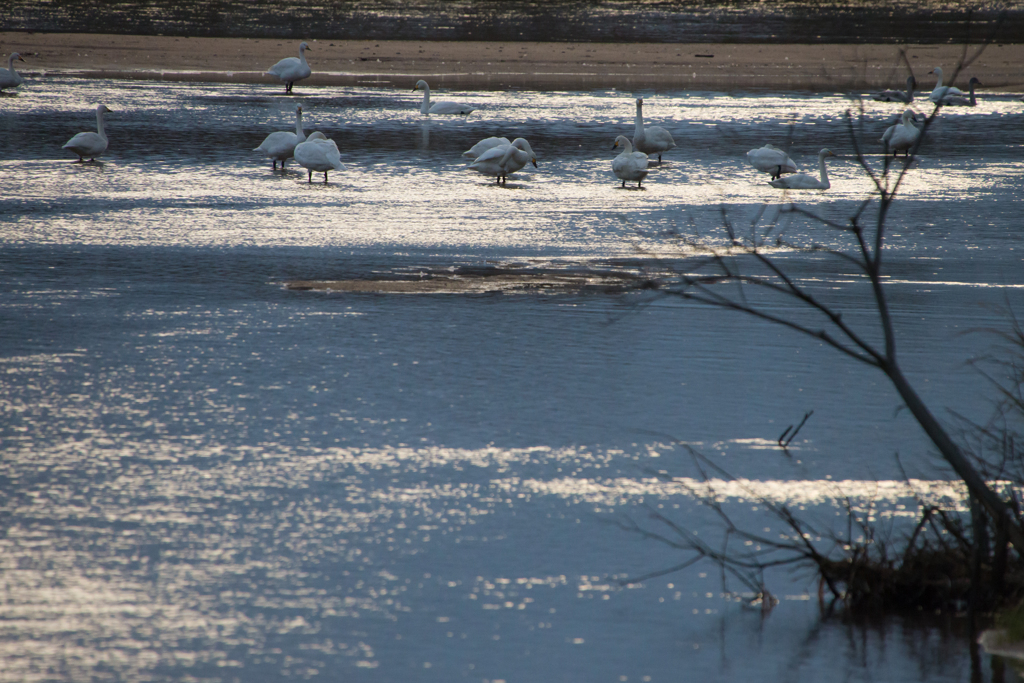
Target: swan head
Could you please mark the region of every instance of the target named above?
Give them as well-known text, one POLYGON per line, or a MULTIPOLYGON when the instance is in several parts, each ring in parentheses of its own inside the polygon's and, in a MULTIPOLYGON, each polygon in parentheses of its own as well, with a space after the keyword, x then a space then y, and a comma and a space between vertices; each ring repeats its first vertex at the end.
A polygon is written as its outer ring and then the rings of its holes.
POLYGON ((97 106, 96 111, 99 113, 109 113, 113 111, 106 106, 107 105, 101 104, 97 106))
POLYGON ((929 74, 934 74, 940 80, 942 79, 943 73, 941 68, 940 67, 936 67, 931 71, 930 70, 929 74))
POLYGON ((527 140, 523 138, 517 138, 512 142, 512 146, 520 149, 526 152, 529 156, 531 161, 535 167, 538 167, 536 159, 536 156, 527 140))
POLYGON ((972 77, 969 81, 969 85, 983 85, 977 77, 972 77))
POLYGON ((417 81, 415 85, 413 90, 421 90, 419 89, 427 90, 428 88, 426 81, 421 79, 417 81))
POLYGON ((300 52, 306 51, 307 50, 312 51, 306 42, 302 42, 299 47, 300 52))
POLYGON ((20 54, 20 53, 15 52, 10 55, 9 60, 9 61, 13 61, 12 62, 16 60, 21 61, 25 61, 20 54))
POLYGON ((296 114, 301 115, 302 111, 302 109, 301 105, 297 105, 296 108, 296 114))
POLYGON ((620 145, 627 149, 632 149, 632 144, 629 139, 624 136, 620 135, 616 137, 615 142, 612 149, 620 146, 620 145))
POLYGON ((827 148, 822 148, 819 153, 819 159, 823 159, 829 156, 837 156, 827 148))

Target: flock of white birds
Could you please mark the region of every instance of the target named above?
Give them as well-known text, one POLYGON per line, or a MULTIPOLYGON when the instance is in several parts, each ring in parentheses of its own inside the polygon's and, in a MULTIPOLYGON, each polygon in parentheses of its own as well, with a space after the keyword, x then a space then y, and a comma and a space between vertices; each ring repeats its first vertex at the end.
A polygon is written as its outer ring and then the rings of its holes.
MULTIPOLYGON (((307 169, 310 184, 313 172, 324 172, 324 182, 328 182, 328 172, 345 170, 337 144, 318 131, 306 136, 303 129, 301 106, 296 106, 295 132, 285 131, 273 132, 254 150, 271 159, 275 171, 280 160, 282 170, 289 158, 307 169)), ((622 135, 617 136, 612 149, 621 148, 621 153, 612 160, 612 171, 625 188, 627 182, 636 182, 639 190, 652 165, 662 163, 662 154, 677 146, 669 130, 659 126, 645 126, 643 115, 643 98, 636 100, 635 130, 632 140, 622 135), (657 154, 657 163, 650 159, 657 154)), ((489 137, 462 154, 472 161, 467 168, 496 179, 497 184, 505 184, 508 176, 531 163, 537 168, 537 159, 528 141, 520 137, 512 141, 504 137, 489 137)), ((747 159, 755 169, 770 174, 769 184, 775 188, 824 190, 830 188, 825 162, 826 157, 835 156, 829 149, 821 149, 818 156, 819 177, 798 172, 797 166, 785 151, 770 144, 747 152, 747 159)), ((920 139, 922 124, 911 109, 905 109, 899 122, 887 129, 880 140, 888 154, 908 156, 920 139)), ((62 147, 79 156, 77 163, 92 161, 106 151, 108 145, 103 116, 112 110, 101 104, 96 107, 97 130, 78 133, 62 147)), ((305 41, 299 45, 299 56, 282 59, 267 70, 267 74, 278 78, 285 86, 285 93, 291 93, 295 83, 310 76, 312 72, 304 54, 311 50, 305 41)), ((938 81, 927 99, 935 105, 976 107, 975 86, 981 84, 977 77, 969 80, 969 95, 954 87, 943 85, 943 69, 936 67, 932 72, 938 81)), ((451 115, 468 116, 475 107, 455 102, 431 102, 429 84, 420 79, 412 90, 424 92, 420 110, 423 115, 451 115)), ((906 82, 906 90, 886 90, 872 96, 875 101, 909 104, 913 102, 916 80, 911 75, 906 82)), ((9 56, 7 69, 0 69, 0 90, 20 86, 25 81, 13 66, 15 61, 25 61, 16 51, 9 56)))

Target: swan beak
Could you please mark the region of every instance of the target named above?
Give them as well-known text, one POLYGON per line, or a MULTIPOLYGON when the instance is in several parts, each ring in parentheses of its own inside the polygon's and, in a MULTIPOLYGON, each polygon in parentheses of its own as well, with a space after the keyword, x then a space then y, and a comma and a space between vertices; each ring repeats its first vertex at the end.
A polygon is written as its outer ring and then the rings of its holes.
POLYGON ((19 61, 23 61, 23 62, 25 61, 24 58, 19 55, 18 59, 19 61))
POLYGON ((613 145, 614 146, 610 149, 614 149, 613 150, 618 146, 618 144, 617 140, 613 145))
POLYGON ((538 167, 537 162, 535 158, 531 159, 531 160, 535 168, 537 168, 538 167))

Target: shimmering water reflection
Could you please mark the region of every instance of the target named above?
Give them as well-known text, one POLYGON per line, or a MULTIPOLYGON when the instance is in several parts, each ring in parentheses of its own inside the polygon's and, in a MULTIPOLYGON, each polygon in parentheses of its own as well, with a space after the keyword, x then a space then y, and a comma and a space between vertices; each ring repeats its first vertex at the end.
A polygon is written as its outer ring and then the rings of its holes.
MULTIPOLYGON (((294 100, 258 87, 57 79, 32 82, 0 108, 0 458, 0 681, 100 680, 675 681, 682 669, 700 680, 930 680, 964 680, 971 662, 957 619, 888 622, 878 629, 819 620, 816 586, 808 575, 770 577, 783 602, 767 621, 743 606, 705 566, 631 586, 620 580, 679 563, 679 555, 605 523, 661 511, 711 539, 721 530, 692 495, 704 488, 686 453, 694 447, 740 479, 714 485, 739 522, 781 533, 757 506, 784 499, 829 523, 843 521, 830 496, 848 494, 896 526, 913 517, 917 495, 957 508, 962 498, 882 378, 764 323, 646 295, 586 291, 405 295, 288 290, 291 280, 380 279, 482 268, 614 269, 637 274, 686 265, 690 253, 663 239, 665 230, 726 244, 722 207, 737 227, 773 220, 794 199, 830 219, 844 221, 871 188, 849 157, 848 94, 442 92, 482 107, 467 119, 423 121, 409 92, 378 89, 309 90, 294 100), (297 169, 277 174, 251 151, 269 131, 289 128, 295 103, 303 103, 308 126, 337 139, 349 170, 311 186, 297 169), (614 136, 630 133, 636 94, 644 94, 649 123, 668 126, 679 143, 641 191, 621 191, 609 170, 614 136), (836 152, 830 192, 779 194, 746 165, 744 153, 767 142, 789 146, 804 169, 824 145, 836 152), (499 188, 466 170, 461 151, 494 134, 529 138, 541 164, 499 188), (100 100, 109 106, 110 151, 101 167, 71 164, 59 145, 94 122, 88 109, 100 100), (785 456, 774 444, 780 433, 812 408, 815 412, 785 456), (902 482, 894 451, 913 480, 902 482)), ((944 114, 893 212, 889 284, 906 370, 932 404, 981 420, 989 387, 964 361, 992 350, 992 338, 963 332, 1001 326, 1022 285, 1019 215, 1021 103, 991 96, 973 111, 944 114)), ((782 245, 775 253, 793 273, 870 334, 873 316, 861 276, 829 259, 798 257, 782 245)), ((777 226, 792 241, 842 246, 845 238, 786 213, 777 226)), ((895 109, 867 103, 864 139, 880 136, 895 109)))

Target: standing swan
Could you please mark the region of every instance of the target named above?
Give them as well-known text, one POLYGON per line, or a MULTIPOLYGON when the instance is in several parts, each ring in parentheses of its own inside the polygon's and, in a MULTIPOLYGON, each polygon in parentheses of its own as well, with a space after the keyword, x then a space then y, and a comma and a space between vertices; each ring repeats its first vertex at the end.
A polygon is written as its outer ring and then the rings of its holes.
POLYGON ((643 98, 637 98, 636 105, 635 129, 632 144, 639 152, 658 155, 658 163, 661 164, 661 154, 676 146, 672 136, 668 130, 662 127, 656 126, 645 128, 642 113, 643 98))
POLYGON ((279 131, 269 134, 255 150, 272 159, 274 171, 278 160, 284 170, 286 160, 294 156, 294 149, 296 145, 306 140, 302 125, 302 106, 296 106, 296 132, 279 131))
POLYGON ((296 162, 309 170, 308 179, 310 184, 313 171, 324 172, 325 184, 328 180, 328 170, 345 170, 344 166, 340 161, 340 153, 335 142, 329 139, 321 132, 315 131, 304 141, 295 146, 294 155, 296 162))
POLYGON ((420 109, 421 113, 425 115, 434 114, 468 115, 475 110, 472 106, 451 102, 436 102, 431 105, 430 100, 430 90, 428 84, 422 79, 417 81, 413 90, 424 90, 422 102, 420 109))
POLYGON ((281 82, 286 84, 286 93, 291 93, 294 82, 307 78, 311 75, 311 70, 307 62, 304 54, 306 50, 311 50, 306 42, 302 42, 299 47, 299 58, 291 57, 282 59, 274 65, 268 69, 267 74, 278 78, 281 82))
POLYGON ((972 77, 969 82, 970 97, 966 98, 961 96, 945 96, 939 103, 945 106, 963 106, 972 107, 976 106, 975 85, 982 85, 980 81, 976 77, 972 77))
POLYGON ((907 88, 905 92, 898 90, 885 90, 872 96, 872 100, 884 102, 900 102, 906 104, 913 102, 913 93, 916 86, 916 79, 912 76, 908 76, 906 83, 907 88))
POLYGON ((819 161, 820 179, 816 179, 812 175, 806 174, 798 174, 785 177, 770 181, 769 184, 773 187, 783 189, 817 189, 826 190, 830 188, 830 182, 827 175, 825 163, 825 157, 830 156, 835 156, 829 149, 821 149, 818 156, 819 161))
POLYGON ((482 174, 496 177, 496 183, 505 183, 508 175, 521 169, 531 162, 537 167, 536 156, 528 142, 522 138, 517 138, 509 146, 495 146, 483 153, 468 167, 482 174))
POLYGON ((13 64, 15 60, 25 62, 19 53, 15 52, 8 57, 7 69, 0 69, 0 92, 5 88, 13 88, 22 84, 24 80, 16 71, 13 64))
POLYGON ((914 112, 907 108, 903 114, 901 122, 887 129, 880 140, 886 148, 887 152, 892 150, 894 158, 899 151, 904 151, 905 156, 909 156, 909 151, 916 143, 921 134, 921 130, 914 124, 914 112))
POLYGON ((112 112, 105 105, 101 104, 96 107, 97 127, 97 132, 83 132, 79 133, 69 140, 62 148, 67 149, 78 155, 79 159, 76 163, 84 163, 85 157, 89 157, 91 161, 95 161, 95 157, 100 155, 107 149, 108 139, 104 131, 103 113, 112 112))
POLYGON ((963 92, 957 88, 949 86, 943 86, 943 73, 941 68, 937 67, 930 73, 936 74, 937 83, 929 97, 932 102, 937 103, 944 98, 948 96, 964 96, 963 92))
POLYGON ((648 156, 642 152, 634 152, 629 139, 621 135, 616 138, 613 148, 623 146, 623 150, 612 162, 612 169, 614 174, 623 181, 621 188, 625 188, 626 181, 637 181, 638 189, 642 189, 642 181, 648 174, 648 156))
POLYGON ((782 150, 770 144, 767 144, 761 148, 750 150, 747 154, 748 160, 755 169, 771 174, 772 181, 778 178, 784 173, 797 173, 797 167, 790 157, 782 150))

